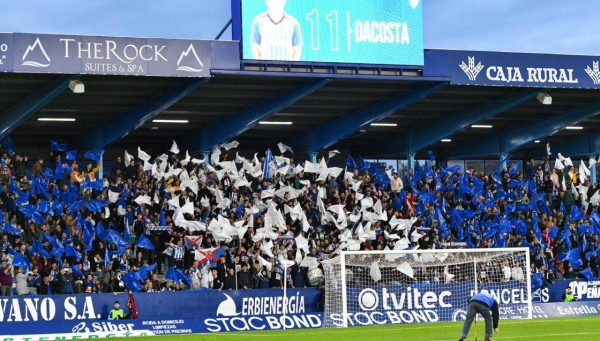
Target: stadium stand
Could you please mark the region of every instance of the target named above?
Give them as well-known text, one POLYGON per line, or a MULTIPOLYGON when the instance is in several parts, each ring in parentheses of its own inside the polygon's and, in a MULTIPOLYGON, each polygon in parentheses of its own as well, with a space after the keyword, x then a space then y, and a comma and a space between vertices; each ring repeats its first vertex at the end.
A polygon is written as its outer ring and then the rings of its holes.
MULTIPOLYGON (((49 158, 32 161, 9 147, 0 160, 3 187, 0 196, 2 207, 2 295, 9 295, 181 290, 205 288, 225 290, 281 287, 300 288, 322 285, 322 278, 308 272, 320 266, 320 262, 337 256, 341 250, 424 249, 510 247, 526 246, 531 250, 534 281, 538 287, 545 281, 564 278, 597 278, 600 272, 598 239, 600 222, 598 185, 591 185, 588 168, 583 162, 576 168, 570 158, 559 155, 553 165, 548 157, 541 162, 530 161, 524 165, 506 158, 502 162, 502 169, 491 174, 442 165, 431 151, 428 160, 401 174, 374 163, 347 155, 345 166, 332 168, 328 164, 344 164, 342 155, 334 153, 316 163, 294 161, 290 147, 279 143, 280 155, 273 156, 270 150, 261 158, 246 159, 235 152, 239 144, 235 141, 213 149, 209 159, 200 160, 180 151, 175 141, 169 151, 153 157, 139 148, 135 157, 125 151, 123 157, 117 157, 109 174, 98 177, 99 154, 91 153, 80 155, 66 145, 51 140, 49 158), (283 268, 291 265, 285 279, 283 268)), ((510 264, 497 263, 481 281, 518 280, 510 264)), ((446 280, 431 274, 428 280, 437 282, 446 280)))

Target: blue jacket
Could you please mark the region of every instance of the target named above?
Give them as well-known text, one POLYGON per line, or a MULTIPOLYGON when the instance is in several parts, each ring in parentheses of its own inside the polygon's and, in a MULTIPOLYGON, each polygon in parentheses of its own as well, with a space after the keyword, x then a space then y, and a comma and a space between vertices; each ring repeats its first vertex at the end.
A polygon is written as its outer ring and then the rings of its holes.
POLYGON ((496 301, 494 297, 488 294, 481 292, 471 298, 470 302, 475 301, 477 301, 486 305, 491 309, 496 301))
POLYGON ((482 291, 472 297, 469 301, 469 303, 476 302, 486 305, 490 309, 492 314, 493 324, 493 328, 497 328, 499 323, 499 306, 497 300, 493 296, 486 292, 482 291))

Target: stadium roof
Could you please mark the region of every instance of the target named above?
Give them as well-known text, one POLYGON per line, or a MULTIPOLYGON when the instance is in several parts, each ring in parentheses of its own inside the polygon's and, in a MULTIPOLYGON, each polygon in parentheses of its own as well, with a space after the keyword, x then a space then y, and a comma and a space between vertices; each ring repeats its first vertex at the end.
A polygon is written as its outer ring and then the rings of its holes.
MULTIPOLYGON (((232 139, 239 140, 241 152, 261 152, 282 142, 304 153, 336 149, 367 157, 404 158, 409 151, 422 158, 429 149, 448 158, 496 158, 505 152, 517 157, 544 156, 546 142, 551 142, 554 149, 568 155, 585 155, 600 151, 600 90, 592 88, 583 89, 581 85, 547 84, 543 86, 488 86, 497 84, 460 84, 450 75, 436 70, 448 60, 449 51, 426 51, 432 62, 421 69, 409 68, 392 69, 356 66, 333 68, 321 65, 297 66, 279 63, 263 64, 243 61, 240 69, 212 69, 210 78, 187 78, 110 75, 78 75, 11 73, 0 73, 0 104, 2 137, 11 136, 19 148, 46 150, 52 138, 80 150, 98 148, 111 150, 144 146, 148 149, 164 150, 175 138, 183 149, 199 151, 232 139), (76 78, 85 83, 85 93, 75 95, 65 84, 76 78), (552 105, 543 105, 536 98, 541 92, 552 96, 552 105), (76 122, 42 122, 38 118, 74 118, 76 122), (293 122, 291 125, 256 125, 261 120, 293 122), (188 124, 152 123, 156 120, 188 120, 188 124), (370 123, 390 123, 398 126, 371 126, 370 123), (571 125, 581 126, 584 130, 566 130, 571 125), (473 124, 492 126, 492 128, 471 128, 473 124)), ((534 55, 521 55, 525 62, 534 55)), ((461 52, 464 57, 478 52, 461 52)))

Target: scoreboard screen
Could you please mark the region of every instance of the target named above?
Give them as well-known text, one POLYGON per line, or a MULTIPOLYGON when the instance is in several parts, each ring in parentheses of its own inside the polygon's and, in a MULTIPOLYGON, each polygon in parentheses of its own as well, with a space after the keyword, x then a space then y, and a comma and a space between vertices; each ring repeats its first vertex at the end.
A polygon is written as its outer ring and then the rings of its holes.
POLYGON ((364 64, 409 65, 424 65, 423 36, 422 0, 241 0, 242 35, 243 59, 262 60, 364 64))

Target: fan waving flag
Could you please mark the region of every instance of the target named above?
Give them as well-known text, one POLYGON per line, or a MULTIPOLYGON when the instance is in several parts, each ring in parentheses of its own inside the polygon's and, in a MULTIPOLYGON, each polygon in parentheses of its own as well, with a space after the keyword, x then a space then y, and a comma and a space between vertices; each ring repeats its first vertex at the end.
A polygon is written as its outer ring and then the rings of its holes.
POLYGON ((544 287, 543 286, 543 282, 544 284, 543 277, 543 273, 539 272, 534 274, 533 274, 531 283, 533 291, 534 290, 544 287))
POLYGON ((143 288, 139 281, 135 279, 135 277, 132 272, 129 272, 122 276, 123 280, 131 292, 139 292, 143 291, 143 288))
POLYGON ((583 214, 579 208, 574 205, 573 205, 571 209, 570 216, 570 220, 581 220, 586 219, 585 215, 583 214))
POLYGON ((92 150, 94 151, 89 151, 85 152, 84 157, 89 160, 96 161, 96 162, 100 161, 100 160, 102 156, 102 152, 98 150, 92 150))
POLYGON ((129 243, 119 235, 115 230, 109 229, 106 234, 106 240, 111 243, 115 244, 118 247, 126 247, 129 243))
POLYGON ((173 267, 169 267, 165 275, 165 278, 173 281, 178 284, 181 284, 182 280, 188 284, 192 283, 191 282, 191 280, 179 269, 173 267))
POLYGON ((514 175, 518 173, 519 171, 520 164, 519 162, 515 162, 513 166, 509 169, 509 173, 510 175, 514 175))
POLYGON ((66 160, 71 161, 75 161, 77 158, 77 151, 75 150, 71 150, 66 153, 66 160))
POLYGON ((145 265, 140 267, 139 270, 139 275, 142 280, 145 280, 149 278, 149 273, 157 268, 157 263, 153 263, 152 265, 145 265))
POLYGON ((198 262, 198 266, 204 265, 205 263, 210 262, 211 267, 216 264, 216 263, 219 259, 224 253, 224 249, 222 247, 220 248, 208 249, 198 250, 199 253, 201 258, 198 262))
POLYGON ((347 155, 346 166, 348 170, 353 170, 358 169, 358 166, 355 161, 350 154, 347 155))
POLYGON ((271 179, 270 178, 270 164, 272 161, 273 157, 272 153, 270 149, 268 149, 265 154, 265 158, 263 168, 263 178, 267 180, 271 179))
POLYGON ((24 269, 28 269, 29 267, 29 263, 25 258, 25 257, 16 251, 12 249, 8 249, 9 254, 13 256, 12 265, 15 267, 19 267, 24 269))
POLYGON ((589 267, 581 271, 581 275, 583 275, 589 282, 594 281, 594 277, 592 272, 591 271, 589 267))
POLYGON ((145 235, 141 235, 136 245, 138 247, 146 249, 153 251, 155 250, 155 248, 151 240, 145 235))
POLYGON ((51 140, 50 143, 50 148, 52 152, 65 152, 67 149, 67 144, 61 144, 54 140, 51 140))
POLYGON ((201 236, 185 236, 184 239, 185 245, 188 249, 195 250, 199 250, 201 246, 203 240, 203 236, 199 235, 201 236))
POLYGON ((14 156, 16 153, 16 146, 12 138, 8 137, 6 137, 2 142, 2 147, 7 151, 10 156, 14 156))
POLYGON ((69 244, 65 246, 65 255, 68 257, 72 257, 76 259, 78 263, 80 261, 81 261, 82 256, 74 247, 69 244))

